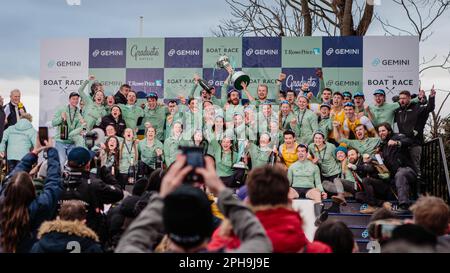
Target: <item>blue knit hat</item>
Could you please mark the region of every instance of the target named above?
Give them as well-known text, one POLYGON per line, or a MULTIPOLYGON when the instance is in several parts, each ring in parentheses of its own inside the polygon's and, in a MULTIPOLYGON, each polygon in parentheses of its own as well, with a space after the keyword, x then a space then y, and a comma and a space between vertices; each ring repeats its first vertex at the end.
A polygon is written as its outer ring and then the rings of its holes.
POLYGON ((346 155, 348 151, 348 150, 346 146, 344 146, 345 144, 342 145, 342 144, 335 149, 335 154, 337 154, 337 152, 341 151, 345 153, 346 155))

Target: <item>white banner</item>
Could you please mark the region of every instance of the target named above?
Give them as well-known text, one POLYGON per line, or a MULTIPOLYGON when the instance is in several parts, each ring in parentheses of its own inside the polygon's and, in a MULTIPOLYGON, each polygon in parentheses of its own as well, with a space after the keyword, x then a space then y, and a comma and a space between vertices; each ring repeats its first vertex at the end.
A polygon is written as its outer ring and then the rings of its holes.
POLYGON ((418 37, 413 36, 393 37, 365 36, 363 43, 363 73, 364 91, 368 102, 373 101, 373 91, 377 89, 385 89, 388 102, 389 100, 403 90, 407 90, 412 93, 418 93, 419 87, 419 42, 418 37))
POLYGON ((40 126, 50 126, 55 110, 63 105, 68 104, 69 94, 72 92, 76 92, 84 80, 88 78, 89 44, 89 39, 51 39, 41 41, 40 79, 40 115, 39 122, 40 126))

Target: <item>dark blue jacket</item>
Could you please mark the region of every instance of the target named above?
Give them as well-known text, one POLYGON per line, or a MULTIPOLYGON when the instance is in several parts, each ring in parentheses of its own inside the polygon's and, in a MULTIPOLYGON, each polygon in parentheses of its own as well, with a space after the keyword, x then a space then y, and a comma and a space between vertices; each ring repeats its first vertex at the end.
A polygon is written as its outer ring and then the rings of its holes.
POLYGON ((39 230, 38 237, 40 240, 35 243, 31 251, 33 253, 98 253, 103 252, 101 246, 100 247, 98 236, 89 228, 85 224, 78 221, 72 221, 54 220, 56 221, 44 222, 39 230))
MULTIPOLYGON (((28 208, 29 216, 29 228, 30 232, 23 237, 19 242, 16 249, 16 252, 29 252, 34 244, 37 240, 37 232, 42 223, 53 218, 56 213, 57 204, 63 189, 62 185, 61 172, 58 153, 56 149, 51 148, 47 150, 48 160, 48 166, 47 175, 42 193, 32 201, 28 208)), ((37 162, 38 157, 34 153, 29 153, 22 158, 22 159, 9 176, 10 178, 16 173, 20 171, 29 172, 34 164, 37 162)))

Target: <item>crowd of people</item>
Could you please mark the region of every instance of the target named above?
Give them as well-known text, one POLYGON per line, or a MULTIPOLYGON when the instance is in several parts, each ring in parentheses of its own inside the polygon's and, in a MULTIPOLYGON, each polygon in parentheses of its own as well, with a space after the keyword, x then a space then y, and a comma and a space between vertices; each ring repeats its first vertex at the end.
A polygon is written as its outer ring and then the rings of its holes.
POLYGON ((338 211, 351 198, 367 204, 359 213, 373 214, 370 227, 372 240, 392 252, 405 245, 433 251, 450 251, 448 232, 449 209, 445 202, 435 197, 423 197, 411 207, 419 192, 422 179, 420 165, 425 123, 435 106, 434 86, 427 98, 423 89, 416 95, 402 90, 394 102, 387 102, 385 90, 380 89, 373 91, 373 103, 367 103, 365 93, 333 90, 325 86, 321 69, 316 72, 320 82, 320 92, 315 96, 306 82, 299 90, 282 90, 282 83, 286 77, 282 72, 277 80, 276 100, 269 100, 269 87, 259 83, 255 97, 251 95, 245 82, 238 88, 230 82, 233 71, 229 68, 219 99, 214 88, 199 88, 200 77, 194 74, 194 84, 187 97, 162 101, 156 92, 150 92, 142 103, 129 85, 123 84, 115 95, 107 96, 102 85, 91 75, 77 91, 70 94, 68 103, 57 110, 51 122, 57 134, 48 140, 41 139, 32 125, 32 118, 20 101, 20 90, 12 90, 10 103, 0 108, 0 156, 5 160, 0 197, 0 252, 292 252, 325 253, 358 251, 352 232, 342 222, 326 220, 328 211, 338 211), (303 231, 303 220, 298 212, 292 209, 292 201, 299 198, 311 199, 314 205, 316 231, 313 242, 308 240, 303 231), (205 165, 193 167, 180 147, 200 147, 205 165), (409 222, 397 220, 399 214, 414 213, 414 218, 409 222), (390 225, 398 226, 388 238, 381 230, 390 225), (424 238, 418 241, 407 237, 413 231, 424 238), (331 199, 333 204, 327 208, 323 199, 331 199))

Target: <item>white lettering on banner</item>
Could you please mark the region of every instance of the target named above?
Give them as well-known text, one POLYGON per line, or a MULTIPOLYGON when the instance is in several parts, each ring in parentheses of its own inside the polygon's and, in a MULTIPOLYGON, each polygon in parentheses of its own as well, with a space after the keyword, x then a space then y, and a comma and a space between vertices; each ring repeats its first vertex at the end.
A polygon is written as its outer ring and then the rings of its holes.
POLYGON ((161 82, 162 82, 161 80, 158 80, 154 81, 145 81, 141 82, 133 81, 128 81, 128 84, 135 87, 157 87, 162 86, 161 82))
POLYGON ((246 51, 246 55, 249 56, 251 56, 253 54, 262 56, 269 55, 277 55, 279 54, 279 50, 277 49, 256 49, 250 48, 246 51))
POLYGON ((178 50, 172 49, 168 51, 168 56, 174 56, 176 54, 178 56, 199 56, 200 54, 200 50, 178 50))
POLYGON ((94 58, 100 55, 101 56, 123 56, 123 50, 103 50, 101 51, 97 49, 93 51, 92 55, 94 58))
POLYGON ((296 89, 294 88, 299 88, 305 83, 306 83, 311 87, 316 87, 317 85, 317 81, 312 77, 308 77, 310 78, 306 79, 302 76, 301 80, 294 80, 294 75, 288 75, 286 78, 286 85, 289 89, 294 90, 296 89))
POLYGON ((100 81, 101 84, 107 87, 110 86, 119 86, 123 84, 123 82, 121 81, 100 81))
POLYGON ((209 80, 208 83, 209 85, 214 86, 223 86, 224 82, 225 81, 219 81, 209 80))
POLYGON ((333 54, 333 53, 337 55, 358 55, 360 54, 360 50, 358 49, 341 49, 335 48, 337 49, 330 48, 326 51, 326 55, 329 56, 333 54))

